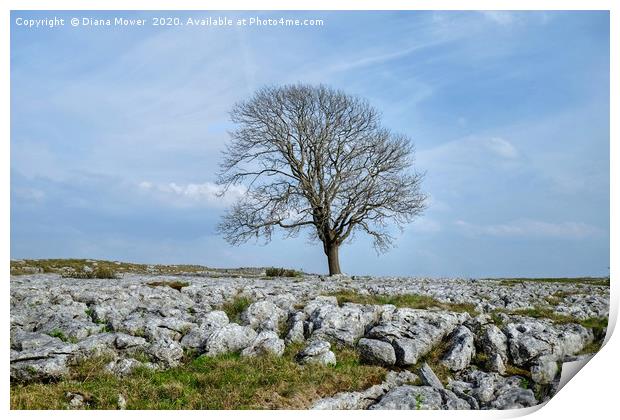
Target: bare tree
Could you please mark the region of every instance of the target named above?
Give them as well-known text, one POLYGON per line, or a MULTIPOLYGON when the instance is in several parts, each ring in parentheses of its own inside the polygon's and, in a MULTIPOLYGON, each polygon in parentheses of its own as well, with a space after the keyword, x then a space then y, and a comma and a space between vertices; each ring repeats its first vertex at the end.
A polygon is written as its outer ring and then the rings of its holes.
POLYGON ((423 175, 413 170, 413 145, 407 137, 393 133, 381 125, 380 114, 365 100, 328 87, 298 84, 279 87, 267 87, 260 90, 250 99, 236 104, 231 111, 231 118, 238 128, 230 133, 232 140, 226 147, 218 181, 224 192, 232 185, 247 184, 247 193, 233 205, 222 219, 218 229, 229 243, 237 245, 253 238, 263 237, 269 241, 275 228, 282 228, 289 236, 297 235, 302 228, 310 228, 311 238, 321 241, 328 261, 330 275, 341 273, 339 261, 339 247, 359 231, 372 236, 377 251, 386 251, 393 243, 389 221, 401 228, 424 210, 426 196, 419 190, 423 175))

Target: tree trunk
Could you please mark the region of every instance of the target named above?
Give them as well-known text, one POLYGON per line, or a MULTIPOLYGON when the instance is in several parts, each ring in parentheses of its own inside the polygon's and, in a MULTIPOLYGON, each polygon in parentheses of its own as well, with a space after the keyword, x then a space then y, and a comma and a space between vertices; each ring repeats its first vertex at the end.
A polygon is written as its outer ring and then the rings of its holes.
POLYGON ((326 247, 325 252, 327 256, 328 260, 329 271, 329 275, 341 274, 341 271, 339 261, 339 249, 338 245, 330 245, 326 247))

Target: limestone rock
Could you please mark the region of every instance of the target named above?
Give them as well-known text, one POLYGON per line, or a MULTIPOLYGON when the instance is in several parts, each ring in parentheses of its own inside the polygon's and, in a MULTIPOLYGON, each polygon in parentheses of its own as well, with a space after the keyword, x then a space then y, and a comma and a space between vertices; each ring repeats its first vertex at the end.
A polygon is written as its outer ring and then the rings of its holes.
POLYGON ((450 347, 442 359, 441 363, 453 371, 460 371, 466 368, 470 363, 475 354, 474 337, 473 333, 466 326, 459 326, 452 334, 450 341, 450 347))
POLYGON ((373 364, 388 366, 394 365, 396 362, 396 357, 394 349, 390 344, 382 341, 371 339, 361 338, 357 345, 362 361, 373 364))
POLYGON ((205 341, 204 347, 205 353, 210 356, 216 356, 216 355, 239 351, 251 345, 257 334, 253 329, 247 326, 242 326, 232 323, 216 329, 209 334, 205 341))
POLYGON ((249 347, 244 349, 241 354, 243 356, 249 357, 265 355, 271 355, 280 356, 284 353, 285 347, 284 340, 280 339, 275 332, 266 330, 259 333, 249 347))
POLYGON ((332 365, 336 365, 336 358, 334 353, 330 350, 331 346, 329 342, 322 340, 315 340, 310 342, 308 346, 295 356, 299 364, 311 364, 332 365))

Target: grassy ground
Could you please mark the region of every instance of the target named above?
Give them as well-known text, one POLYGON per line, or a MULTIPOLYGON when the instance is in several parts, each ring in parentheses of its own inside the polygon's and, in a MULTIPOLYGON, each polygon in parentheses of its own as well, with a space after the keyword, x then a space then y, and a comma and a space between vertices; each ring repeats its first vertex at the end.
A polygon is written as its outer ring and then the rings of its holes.
POLYGON ((231 354, 214 357, 201 356, 184 364, 180 367, 163 371, 140 369, 125 378, 118 378, 104 371, 105 359, 91 359, 73 368, 70 377, 55 383, 12 384, 10 397, 11 409, 66 409, 68 402, 66 396, 67 392, 83 394, 90 409, 116 409, 119 393, 127 400, 127 409, 296 409, 307 408, 314 400, 340 392, 364 389, 383 380, 386 372, 385 368, 360 364, 357 352, 351 349, 334 349, 339 363, 334 367, 314 366, 299 366, 293 359, 299 347, 289 345, 283 357, 243 358, 236 354, 231 354))
POLYGON ((29 260, 14 260, 10 262, 11 271, 11 275, 33 274, 33 272, 54 273, 64 275, 75 273, 79 276, 85 272, 84 268, 87 267, 92 270, 106 270, 116 273, 161 274, 175 275, 173 274, 194 273, 201 272, 210 269, 206 267, 197 265, 152 265, 123 262, 101 260, 81 259, 47 259, 29 260))
POLYGON ((489 280, 500 280, 500 285, 507 286, 512 286, 528 282, 563 284, 582 284, 586 285, 609 286, 610 284, 610 277, 586 277, 584 278, 502 278, 486 279, 489 280))
POLYGON ((475 309, 475 305, 467 303, 444 303, 437 300, 430 296, 413 294, 397 295, 390 296, 386 295, 370 295, 360 294, 356 292, 347 290, 342 290, 331 294, 331 296, 335 296, 340 304, 349 302, 363 304, 374 304, 378 305, 391 304, 397 307, 406 307, 416 309, 424 309, 437 308, 449 311, 460 312, 467 312, 474 316, 478 314, 475 309))
POLYGON ((36 273, 54 273, 73 278, 114 278, 123 273, 160 275, 205 275, 211 277, 253 277, 257 278, 264 277, 268 278, 279 277, 298 277, 304 274, 300 271, 281 268, 262 268, 254 267, 226 269, 184 264, 172 265, 157 264, 153 265, 114 261, 83 259, 27 259, 25 260, 11 260, 10 265, 11 276, 24 275, 36 273))

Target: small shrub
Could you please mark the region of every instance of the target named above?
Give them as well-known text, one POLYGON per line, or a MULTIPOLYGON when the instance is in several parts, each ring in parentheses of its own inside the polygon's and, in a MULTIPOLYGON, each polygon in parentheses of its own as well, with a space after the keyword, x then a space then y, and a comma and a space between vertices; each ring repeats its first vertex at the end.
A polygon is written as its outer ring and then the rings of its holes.
POLYGON ((269 277, 299 277, 303 274, 300 272, 295 270, 282 268, 271 267, 266 269, 266 276, 269 277))
POLYGON ((188 282, 174 281, 159 281, 157 282, 150 282, 146 284, 149 286, 156 287, 161 286, 165 286, 169 287, 178 291, 182 291, 180 290, 184 287, 190 286, 188 282))
POLYGON ((58 329, 55 329, 48 334, 51 335, 49 336, 58 338, 64 342, 67 342, 68 340, 68 339, 62 331, 58 329))
POLYGON ((221 306, 221 310, 225 312, 231 322, 239 322, 241 313, 252 303, 248 297, 240 295, 237 295, 230 300, 226 302, 221 306))
POLYGON ((112 269, 112 268, 100 266, 95 268, 91 271, 87 271, 83 269, 77 270, 72 270, 67 273, 63 273, 61 276, 64 278, 92 279, 115 279, 119 278, 115 270, 112 269))

